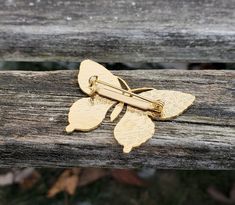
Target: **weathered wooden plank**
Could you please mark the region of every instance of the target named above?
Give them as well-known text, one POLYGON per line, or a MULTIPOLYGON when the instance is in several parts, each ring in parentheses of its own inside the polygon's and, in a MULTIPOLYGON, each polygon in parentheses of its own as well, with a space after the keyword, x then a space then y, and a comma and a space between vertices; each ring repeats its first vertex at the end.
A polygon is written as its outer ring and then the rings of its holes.
POLYGON ((89 1, 85 0, 65 0, 61 1, 55 0, 0 0, 0 60, 39 61, 79 61, 85 58, 91 58, 100 62, 131 62, 138 61, 161 62, 165 61, 184 62, 208 62, 212 61, 223 62, 235 62, 235 0, 172 0, 110 0, 89 1))
POLYGON ((172 70, 137 70, 135 71, 119 71, 113 72, 124 78, 131 87, 150 86, 160 89, 173 89, 188 92, 196 95, 196 102, 186 113, 171 121, 163 122, 156 122, 156 132, 153 138, 139 148, 134 150, 129 154, 123 154, 121 146, 117 144, 113 136, 113 130, 116 122, 112 123, 107 118, 99 128, 91 132, 75 132, 70 135, 66 134, 65 129, 69 107, 78 99, 85 96, 80 90, 77 84, 77 71, 36 72, 10 71, 0 71, 0 163, 2 167, 11 166, 35 166, 39 167, 52 166, 57 167, 80 166, 119 167, 132 167, 153 166, 158 168, 197 169, 235 169, 235 125, 234 88, 235 71, 194 71, 172 70))

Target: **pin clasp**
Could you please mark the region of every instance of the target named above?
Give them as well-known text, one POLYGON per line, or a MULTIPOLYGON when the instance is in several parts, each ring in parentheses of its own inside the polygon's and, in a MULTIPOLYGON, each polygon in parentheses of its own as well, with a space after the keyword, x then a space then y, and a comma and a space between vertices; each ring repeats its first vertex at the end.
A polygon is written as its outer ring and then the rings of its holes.
POLYGON ((165 103, 160 100, 153 101, 153 100, 146 98, 131 91, 133 90, 126 90, 115 86, 103 81, 99 80, 98 76, 91 76, 89 79, 89 86, 91 91, 90 96, 92 96, 97 93, 98 94, 104 97, 106 97, 117 101, 122 102, 135 107, 143 110, 155 112, 154 116, 160 116, 162 112, 165 103))

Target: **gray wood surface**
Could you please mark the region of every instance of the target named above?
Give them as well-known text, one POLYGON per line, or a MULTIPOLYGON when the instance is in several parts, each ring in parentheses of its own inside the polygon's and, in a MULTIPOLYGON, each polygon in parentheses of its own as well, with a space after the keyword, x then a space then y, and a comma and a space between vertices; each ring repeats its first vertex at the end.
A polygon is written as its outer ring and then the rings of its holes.
POLYGON ((85 0, 65 0, 61 1, 55 0, 0 0, 0 60, 25 61, 80 61, 87 57, 102 62, 134 62, 138 61, 159 62, 167 61, 178 62, 209 62, 213 61, 222 62, 235 62, 235 0, 125 0, 101 0, 97 1, 85 0))
POLYGON ((159 168, 173 169, 235 169, 235 112, 234 99, 235 71, 200 71, 166 70, 144 70, 127 71, 122 71, 113 72, 125 79, 132 88, 146 86, 152 86, 159 89, 172 89, 191 93, 196 95, 196 103, 182 115, 174 120, 165 122, 155 122, 156 130, 154 137, 139 148, 134 150, 129 154, 123 154, 121 146, 116 142, 113 136, 113 130, 117 121, 111 123, 107 118, 99 128, 91 132, 75 132, 70 135, 66 134, 65 129, 68 111, 72 103, 86 95, 80 92, 77 82, 77 71, 32 72, 14 71, 0 71, 0 167, 15 166, 57 167, 80 166, 119 167, 140 167, 147 166, 159 168))

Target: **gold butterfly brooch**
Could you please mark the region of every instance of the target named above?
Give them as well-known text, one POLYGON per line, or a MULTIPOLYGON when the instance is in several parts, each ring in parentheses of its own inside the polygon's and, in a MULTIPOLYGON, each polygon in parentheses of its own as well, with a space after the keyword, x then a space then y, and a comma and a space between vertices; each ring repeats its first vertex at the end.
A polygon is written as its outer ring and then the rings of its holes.
POLYGON ((95 129, 101 124, 110 108, 114 106, 112 113, 110 115, 110 120, 113 121, 119 116, 125 105, 127 105, 126 112, 114 128, 114 136, 118 143, 124 146, 123 152, 128 153, 135 147, 137 147, 152 137, 155 131, 155 126, 152 120, 167 120, 176 117, 185 111, 188 107, 192 105, 195 99, 193 95, 177 91, 167 90, 159 90, 152 88, 141 88, 131 89, 125 81, 121 78, 112 74, 111 72, 101 65, 91 60, 85 60, 81 62, 78 78, 78 82, 81 90, 89 96, 78 100, 71 106, 68 117, 69 125, 65 128, 69 134, 75 130, 88 131, 95 129))

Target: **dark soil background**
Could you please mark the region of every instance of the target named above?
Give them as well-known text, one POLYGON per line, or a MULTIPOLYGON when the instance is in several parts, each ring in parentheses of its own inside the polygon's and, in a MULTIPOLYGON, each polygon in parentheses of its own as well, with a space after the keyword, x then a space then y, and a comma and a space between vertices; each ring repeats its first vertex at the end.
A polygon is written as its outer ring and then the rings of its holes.
POLYGON ((42 205, 46 204, 51 205, 111 205, 117 205, 155 205, 159 204, 164 205, 186 205, 190 204, 195 205, 203 204, 208 205, 231 204, 233 203, 222 203, 212 197, 208 192, 208 188, 211 186, 217 187, 217 189, 226 195, 228 195, 233 182, 235 182, 235 172, 229 171, 170 171, 156 170, 154 174, 147 179, 151 184, 147 187, 138 187, 119 183, 108 177, 98 180, 91 184, 77 189, 75 194, 72 197, 65 193, 61 193, 51 199, 46 197, 50 184, 62 170, 58 169, 38 169, 39 173, 41 173, 42 177, 32 188, 24 190, 18 185, 14 185, 4 186, 0 188, 0 205, 42 205))

